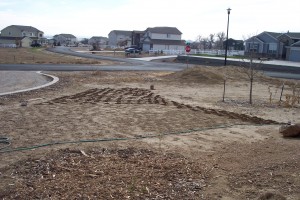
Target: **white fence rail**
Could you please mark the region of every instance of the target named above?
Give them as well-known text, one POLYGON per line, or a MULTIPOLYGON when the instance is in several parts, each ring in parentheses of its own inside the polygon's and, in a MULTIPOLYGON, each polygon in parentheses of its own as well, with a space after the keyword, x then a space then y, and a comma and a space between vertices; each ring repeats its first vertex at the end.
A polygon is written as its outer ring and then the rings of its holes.
MULTIPOLYGON (((151 55, 153 54, 157 55, 161 54, 170 55, 179 55, 186 54, 185 50, 149 50, 149 54, 151 55)), ((225 50, 201 50, 193 49, 188 53, 191 54, 199 54, 216 55, 225 55, 225 50)), ((227 53, 228 56, 231 56, 244 55, 244 51, 234 50, 228 50, 227 53)))
POLYGON ((0 48, 16 48, 17 47, 16 44, 0 44, 0 48))

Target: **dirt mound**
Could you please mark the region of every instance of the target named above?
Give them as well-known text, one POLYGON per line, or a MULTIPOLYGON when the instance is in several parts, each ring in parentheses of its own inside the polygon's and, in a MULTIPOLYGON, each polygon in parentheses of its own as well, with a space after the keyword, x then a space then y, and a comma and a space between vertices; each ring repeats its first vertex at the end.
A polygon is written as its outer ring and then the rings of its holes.
POLYGON ((196 67, 192 68, 186 69, 185 70, 178 72, 173 73, 165 76, 164 77, 166 80, 183 82, 187 82, 204 83, 213 84, 220 83, 222 80, 222 76, 219 74, 215 73, 216 70, 214 70, 208 67, 196 67))
MULTIPOLYGON (((234 81, 249 81, 248 73, 246 69, 239 67, 228 66, 226 67, 220 67, 200 66, 189 68, 179 72, 177 72, 163 76, 165 80, 182 82, 193 83, 217 84, 223 83, 223 79, 234 81)), ((254 81, 258 81, 275 84, 276 85, 282 85, 283 81, 289 85, 293 85, 295 81, 291 81, 278 79, 269 77, 264 75, 262 71, 255 74, 254 81)))
POLYGON ((172 154, 158 154, 149 150, 128 148, 126 149, 110 150, 102 149, 86 152, 78 150, 61 150, 38 160, 31 159, 20 162, 3 172, 4 174, 13 175, 14 180, 6 180, 11 183, 14 181, 13 187, 6 183, 6 188, 0 189, 0 199, 28 199, 29 196, 33 199, 199 199, 202 193, 202 189, 207 185, 208 177, 208 173, 205 169, 205 164, 194 161, 192 162, 183 156, 172 154))
POLYGON ((168 80, 171 80, 183 82, 193 82, 198 83, 215 84, 222 83, 225 77, 234 80, 238 80, 245 79, 246 81, 246 76, 238 70, 237 71, 237 67, 215 67, 197 66, 195 67, 186 69, 182 71, 173 73, 164 77, 168 80))

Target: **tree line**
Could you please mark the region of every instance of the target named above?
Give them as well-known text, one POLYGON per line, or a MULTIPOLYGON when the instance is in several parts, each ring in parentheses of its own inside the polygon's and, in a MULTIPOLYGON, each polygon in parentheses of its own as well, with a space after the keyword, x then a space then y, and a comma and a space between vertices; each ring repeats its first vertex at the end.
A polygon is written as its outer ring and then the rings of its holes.
POLYGON ((191 44, 191 48, 196 49, 204 49, 202 50, 209 49, 218 49, 220 50, 225 48, 225 46, 223 44, 226 39, 226 34, 223 32, 219 32, 215 34, 208 34, 210 35, 206 37, 201 35, 198 35, 195 41, 191 44))

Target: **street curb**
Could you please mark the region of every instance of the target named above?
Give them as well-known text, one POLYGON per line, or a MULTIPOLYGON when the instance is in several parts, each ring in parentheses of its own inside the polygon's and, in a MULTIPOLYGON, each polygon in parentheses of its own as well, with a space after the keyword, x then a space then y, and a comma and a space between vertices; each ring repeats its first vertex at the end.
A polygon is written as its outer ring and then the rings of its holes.
POLYGON ((8 95, 13 94, 24 92, 35 90, 42 88, 47 87, 54 84, 59 81, 59 78, 55 76, 43 73, 40 71, 35 72, 37 73, 50 78, 53 80, 51 81, 50 82, 40 86, 38 86, 31 88, 24 89, 11 92, 0 93, 0 96, 8 95))

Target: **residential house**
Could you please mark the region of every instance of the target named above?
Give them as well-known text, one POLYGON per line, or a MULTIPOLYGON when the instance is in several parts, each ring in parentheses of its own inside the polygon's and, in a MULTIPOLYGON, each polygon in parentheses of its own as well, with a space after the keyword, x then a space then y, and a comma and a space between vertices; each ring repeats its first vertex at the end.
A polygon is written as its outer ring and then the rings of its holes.
POLYGON ((94 36, 92 37, 88 40, 88 44, 100 49, 102 48, 106 48, 108 44, 108 38, 106 37, 98 36, 94 36))
MULTIPOLYGON (((290 32, 286 32, 288 33, 284 33, 278 36, 278 39, 282 46, 282 50, 281 57, 282 59, 286 59, 287 58, 287 54, 291 52, 287 52, 293 49, 298 45, 296 44, 299 40, 300 42, 300 33, 290 32), (293 48, 289 48, 292 47, 293 46, 293 48), (294 44, 296 45, 292 45, 294 44)), ((292 55, 296 55, 294 53, 293 51, 292 55)), ((288 58, 287 60, 289 60, 288 58)), ((290 57, 290 54, 289 55, 290 57)))
POLYGON ((245 54, 249 53, 250 52, 254 52, 258 55, 256 56, 271 57, 281 59, 292 60, 290 61, 298 60, 294 58, 296 57, 300 57, 300 52, 298 52, 297 48, 298 48, 296 43, 300 40, 300 33, 292 32, 283 33, 267 32, 263 32, 258 35, 252 37, 245 41, 245 54))
POLYGON ((300 41, 297 42, 288 47, 287 48, 286 56, 286 60, 300 62, 300 41))
MULTIPOLYGON (((228 48, 226 49, 231 50, 244 50, 244 41, 242 40, 237 40, 230 38, 228 40, 228 48)), ((223 43, 223 47, 226 48, 226 44, 227 40, 226 39, 223 43)))
POLYGON ((280 49, 281 47, 277 37, 282 34, 278 33, 270 32, 263 32, 258 35, 250 38, 245 41, 245 53, 254 52, 259 56, 264 56, 278 58, 280 53, 280 49))
POLYGON ((147 28, 143 37, 141 41, 143 51, 156 50, 162 51, 165 50, 184 50, 185 48, 185 41, 180 39, 182 34, 177 28, 173 27, 154 27, 152 28, 147 28))
POLYGON ((108 36, 109 36, 109 38, 108 45, 113 48, 120 47, 122 47, 131 46, 132 42, 132 31, 116 30, 114 30, 110 32, 108 36))
POLYGON ((132 37, 131 42, 132 40, 132 45, 134 45, 138 47, 142 48, 141 40, 143 37, 145 33, 145 31, 140 31, 134 30, 132 33, 132 37))
POLYGON ((29 26, 15 25, 11 25, 1 30, 0 40, 0 44, 5 45, 9 45, 13 44, 17 46, 18 47, 30 47, 31 44, 45 44, 47 40, 44 37, 44 33, 36 28, 29 26))
POLYGON ((59 34, 54 36, 53 37, 53 38, 55 42, 56 45, 73 46, 75 46, 77 43, 77 39, 74 35, 70 34, 59 34))

